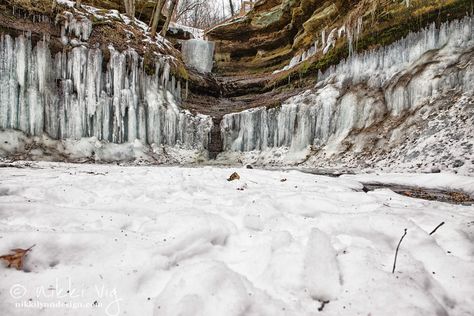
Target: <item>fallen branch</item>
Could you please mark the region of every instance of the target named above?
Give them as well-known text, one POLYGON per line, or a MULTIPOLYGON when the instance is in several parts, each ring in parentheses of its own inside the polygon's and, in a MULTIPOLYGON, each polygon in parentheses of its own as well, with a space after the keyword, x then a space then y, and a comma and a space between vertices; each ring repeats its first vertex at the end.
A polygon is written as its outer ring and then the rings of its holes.
POLYGON ((445 222, 441 222, 438 226, 435 227, 433 231, 428 235, 430 235, 434 234, 437 230, 439 228, 443 225, 445 224, 445 222))
POLYGON ((396 248, 396 250, 394 260, 392 272, 393 275, 394 273, 396 268, 396 264, 399 248, 401 244, 402 240, 403 240, 407 233, 407 229, 405 227, 404 232, 404 233, 399 242, 396 248))

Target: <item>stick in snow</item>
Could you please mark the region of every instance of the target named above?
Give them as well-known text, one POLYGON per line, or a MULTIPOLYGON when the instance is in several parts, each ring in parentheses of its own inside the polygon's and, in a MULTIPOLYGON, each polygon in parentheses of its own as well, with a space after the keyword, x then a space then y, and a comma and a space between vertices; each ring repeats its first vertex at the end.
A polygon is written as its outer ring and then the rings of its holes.
POLYGON ((319 312, 323 311, 324 308, 326 304, 327 304, 331 301, 323 301, 322 300, 321 305, 318 309, 318 311, 321 311, 319 312))
POLYGON ((402 240, 403 240, 407 233, 407 229, 405 227, 404 232, 404 233, 399 242, 396 248, 395 256, 394 261, 392 272, 393 275, 394 273, 396 268, 396 264, 399 248, 401 244, 402 240))
POLYGON ((437 225, 435 229, 434 227, 434 230, 428 235, 431 235, 435 233, 439 227, 440 227, 445 224, 445 222, 441 222, 438 226, 437 225))

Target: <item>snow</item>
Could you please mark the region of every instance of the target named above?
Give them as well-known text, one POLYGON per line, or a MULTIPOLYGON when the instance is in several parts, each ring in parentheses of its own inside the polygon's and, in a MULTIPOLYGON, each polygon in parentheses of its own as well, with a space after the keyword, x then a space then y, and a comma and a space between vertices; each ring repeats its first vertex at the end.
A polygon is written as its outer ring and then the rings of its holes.
MULTIPOLYGON (((91 18, 98 20, 112 20, 116 23, 121 23, 135 27, 141 30, 143 34, 144 42, 154 44, 161 48, 165 47, 170 48, 172 47, 171 43, 160 35, 157 33, 153 39, 149 31, 149 27, 146 23, 135 18, 133 20, 125 14, 121 14, 118 10, 109 10, 82 4, 81 5, 80 9, 76 8, 76 4, 74 1, 66 0, 56 0, 56 2, 68 10, 63 12, 62 15, 58 15, 58 18, 66 18, 62 26, 61 35, 63 44, 66 45, 69 40, 68 36, 74 35, 79 38, 82 33, 82 37, 86 42, 92 30, 92 25, 91 18)), ((190 30, 187 31, 194 31, 194 34, 199 34, 199 30, 190 30)), ((81 46, 87 43, 85 42, 81 42, 81 46)), ((124 31, 127 32, 126 28, 124 31)), ((135 36, 133 33, 131 35, 135 36)), ((171 58, 175 57, 169 56, 171 58)))
POLYGON ((171 22, 169 26, 169 28, 180 29, 193 35, 193 39, 199 39, 204 40, 204 30, 180 24, 175 22, 171 22))
POLYGON ((255 169, 156 167, 126 167, 103 165, 20 162, 0 169, 0 254, 8 253, 8 249, 35 246, 27 258, 25 266, 28 273, 0 266, 0 309, 3 315, 207 315, 316 315, 321 304, 320 300, 329 300, 320 315, 470 315, 474 307, 474 274, 472 268, 474 253, 472 242, 474 207, 447 204, 404 197, 386 189, 365 193, 359 180, 420 184, 445 188, 474 187, 472 178, 453 175, 357 175, 333 178, 283 170, 269 171, 255 169), (401 245, 395 274, 391 273, 395 248, 406 227, 408 233, 401 245), (227 178, 235 170, 241 179, 229 182, 227 178), (444 224, 433 236, 428 233, 443 220, 444 224))
POLYGON ((340 275, 337 258, 337 254, 330 241, 329 237, 323 232, 316 228, 313 228, 308 239, 306 254, 304 262, 304 281, 310 295, 315 299, 322 302, 336 299, 340 291, 340 275))
POLYGON ((119 163, 140 165, 145 164, 193 164, 207 159, 207 152, 203 149, 190 149, 183 145, 176 145, 172 146, 155 144, 147 145, 139 140, 120 144, 100 141, 95 137, 84 137, 78 140, 71 139, 61 140, 55 140, 45 135, 31 137, 14 130, 3 130, 0 134, 0 157, 22 157, 21 159, 35 160, 40 161, 65 161, 76 162, 93 161, 99 163, 119 163))

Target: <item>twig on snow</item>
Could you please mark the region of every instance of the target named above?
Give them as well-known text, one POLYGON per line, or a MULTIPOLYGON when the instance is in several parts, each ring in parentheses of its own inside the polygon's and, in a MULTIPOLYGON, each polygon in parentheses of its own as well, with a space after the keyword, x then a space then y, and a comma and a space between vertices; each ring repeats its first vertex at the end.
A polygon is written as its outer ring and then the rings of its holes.
POLYGON ((393 275, 394 273, 396 268, 396 264, 399 248, 401 244, 402 240, 403 240, 407 233, 407 229, 405 227, 404 232, 404 233, 399 242, 396 248, 396 250, 394 260, 392 272, 393 275))
POLYGON ((439 225, 434 228, 434 230, 428 235, 433 235, 437 230, 439 228, 443 225, 445 224, 445 222, 441 222, 439 225))
POLYGON ((321 305, 318 309, 318 311, 321 311, 319 312, 323 311, 324 308, 326 304, 327 304, 331 301, 321 301, 321 305))

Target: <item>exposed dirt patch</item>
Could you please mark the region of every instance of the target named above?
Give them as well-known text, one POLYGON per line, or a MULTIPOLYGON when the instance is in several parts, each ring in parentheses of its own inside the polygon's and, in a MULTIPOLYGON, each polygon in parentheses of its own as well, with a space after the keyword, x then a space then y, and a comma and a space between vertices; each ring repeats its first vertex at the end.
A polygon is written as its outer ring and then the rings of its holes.
POLYGON ((370 183, 364 183, 363 191, 366 192, 373 191, 377 189, 389 189, 396 193, 404 196, 432 201, 436 201, 469 206, 474 204, 474 198, 465 193, 457 191, 452 191, 436 189, 432 189, 415 187, 399 185, 390 184, 370 183))

